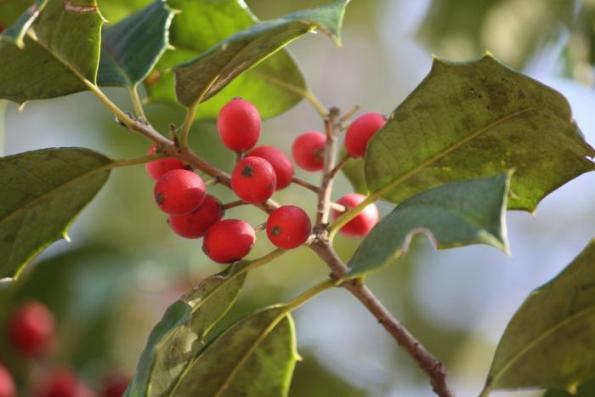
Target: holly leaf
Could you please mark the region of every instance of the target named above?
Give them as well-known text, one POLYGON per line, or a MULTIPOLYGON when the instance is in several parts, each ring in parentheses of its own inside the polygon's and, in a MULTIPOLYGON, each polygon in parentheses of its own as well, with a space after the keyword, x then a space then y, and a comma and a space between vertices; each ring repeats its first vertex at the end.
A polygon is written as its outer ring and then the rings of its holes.
MULTIPOLYGON (((364 160, 360 158, 349 158, 345 164, 341 169, 342 172, 349 181, 350 181, 355 192, 360 193, 366 195, 368 194, 368 189, 366 183, 365 177, 364 160)), ((346 153, 344 147, 341 151, 341 156, 344 156, 346 153)))
POLYGON ((429 75, 393 113, 384 128, 375 135, 368 146, 365 162, 366 181, 370 191, 397 204, 416 194, 434 186, 455 180, 468 179, 491 175, 510 169, 515 169, 510 191, 509 208, 533 211, 542 198, 563 184, 581 174, 595 169, 595 164, 588 157, 595 157, 595 150, 585 142, 581 132, 572 119, 570 107, 563 96, 549 87, 505 67, 488 55, 481 59, 467 63, 451 63, 435 60, 429 75))
POLYGON ((217 93, 238 75, 254 66, 284 47, 294 40, 312 31, 322 31, 334 39, 336 43, 340 44, 340 30, 345 10, 348 0, 340 0, 319 8, 300 11, 275 20, 263 22, 233 35, 215 46, 197 58, 175 68, 177 98, 183 105, 190 107, 206 100, 217 93))
POLYGON ((18 20, 21 15, 26 12, 29 7, 34 4, 38 0, 4 0, 0 2, 0 26, 7 27, 11 26, 18 20))
POLYGON ((234 324, 204 349, 190 364, 171 394, 177 396, 193 396, 197 395, 214 396, 254 396, 283 397, 287 396, 292 375, 298 356, 296 345, 295 329, 292 317, 285 306, 273 306, 256 313, 234 324))
MULTIPOLYGON (((176 65, 192 60, 219 42, 239 31, 255 25, 257 20, 241 0, 223 0, 215 2, 208 0, 168 0, 170 7, 180 12, 174 18, 170 32, 170 42, 175 49, 166 51, 154 70, 144 82, 149 101, 178 105, 175 90, 175 83, 172 68, 176 65)), ((305 82, 302 74, 291 55, 283 49, 245 73, 239 76, 218 95, 200 106, 197 117, 215 118, 221 107, 233 97, 240 96, 256 105, 264 119, 280 114, 298 103, 302 98, 301 92, 306 90, 305 82)))
POLYGON ((510 178, 510 174, 501 174, 493 177, 453 182, 431 189, 406 200, 380 221, 363 241, 348 264, 350 277, 359 277, 393 263, 407 251, 411 239, 418 234, 423 234, 430 238, 438 249, 443 249, 473 244, 484 244, 492 246, 508 253, 505 217, 507 197, 510 178))
POLYGON ((77 215, 93 198, 107 180, 110 173, 111 160, 91 150, 79 148, 58 148, 33 151, 0 158, 0 184, 3 188, 3 193, 0 199, 0 263, 0 278, 16 278, 27 263, 52 242, 66 236, 67 229, 77 215))
POLYGON ((24 36, 24 48, 20 48, 16 45, 5 40, 0 40, 0 79, 0 98, 8 99, 18 103, 23 103, 29 100, 57 97, 88 89, 85 81, 95 83, 99 60, 100 32, 103 21, 97 7, 95 0, 78 0, 76 4, 68 0, 48 0, 46 5, 33 24, 35 34, 24 36))
POLYGON ((164 52, 168 44, 168 32, 173 13, 164 0, 158 0, 143 9, 129 16, 115 25, 104 30, 102 37, 102 47, 98 77, 98 84, 104 86, 110 86, 131 87, 145 79, 160 57, 164 52))
POLYGON ((535 387, 568 390, 592 378, 595 371, 595 304, 595 239, 556 277, 531 293, 515 314, 506 328, 497 348, 482 397, 486 395, 492 390, 535 387))
POLYGON ((242 262, 231 266, 225 271, 211 276, 202 281, 195 289, 169 307, 163 318, 156 326, 149 337, 146 348, 143 352, 137 368, 137 372, 128 389, 126 396, 131 397, 154 395, 168 395, 175 384, 196 355, 204 348, 207 337, 212 329, 233 305, 244 283, 246 276, 244 270, 249 262, 242 262))
POLYGON ((0 35, 0 40, 5 40, 16 45, 20 48, 24 48, 24 37, 43 9, 47 5, 47 0, 38 0, 25 10, 23 14, 19 16, 12 26, 3 31, 0 35))

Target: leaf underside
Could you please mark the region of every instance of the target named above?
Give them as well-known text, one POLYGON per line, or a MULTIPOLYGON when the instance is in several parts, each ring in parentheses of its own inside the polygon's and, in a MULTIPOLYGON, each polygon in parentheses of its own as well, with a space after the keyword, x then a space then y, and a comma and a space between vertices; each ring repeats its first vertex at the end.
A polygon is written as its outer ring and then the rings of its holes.
POLYGON ((502 174, 493 177, 454 182, 437 187, 419 194, 405 201, 379 222, 361 244, 348 264, 350 268, 349 277, 358 277, 392 263, 405 253, 413 236, 417 234, 425 234, 441 249, 473 244, 486 244, 508 252, 505 217, 506 205, 510 175, 502 174))

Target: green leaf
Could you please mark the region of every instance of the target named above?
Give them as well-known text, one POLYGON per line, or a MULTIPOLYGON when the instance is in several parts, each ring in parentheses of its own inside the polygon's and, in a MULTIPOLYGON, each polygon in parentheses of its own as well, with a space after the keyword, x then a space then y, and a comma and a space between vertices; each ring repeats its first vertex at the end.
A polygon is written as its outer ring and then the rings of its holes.
POLYGON ((341 0, 316 9, 299 11, 279 19, 263 22, 230 37, 195 59, 174 69, 176 80, 176 91, 178 99, 183 105, 190 107, 206 100, 217 93, 237 76, 270 56, 304 34, 317 30, 326 33, 334 39, 336 43, 340 44, 340 30, 345 10, 348 0, 341 0))
POLYGON ((451 63, 435 60, 430 74, 392 114, 385 127, 374 136, 367 149, 365 169, 368 188, 375 194, 397 203, 431 187, 455 180, 476 178, 511 169, 515 170, 511 185, 509 208, 533 211, 542 198, 563 184, 581 174, 595 169, 595 164, 587 158, 595 156, 595 150, 585 142, 579 129, 573 121, 569 105, 563 96, 549 87, 505 67, 488 55, 471 63, 451 63))
POLYGON ((520 68, 549 43, 556 40, 566 27, 570 27, 576 8, 576 1, 560 0, 518 1, 502 0, 434 0, 420 29, 418 35, 434 54, 450 59, 461 60, 481 55, 486 49, 496 54, 508 64, 520 68))
MULTIPOLYGON (((171 70, 174 66, 193 59, 219 42, 239 31, 254 25, 258 21, 241 0, 222 0, 215 2, 208 0, 168 0, 170 7, 181 12, 174 17, 170 31, 170 42, 176 49, 166 52, 157 65, 154 71, 144 83, 150 101, 177 105, 174 76, 171 70)), ((306 90, 304 78, 295 62, 288 52, 283 49, 249 71, 239 76, 218 95, 200 106, 198 117, 215 118, 223 105, 233 97, 240 96, 255 104, 264 118, 275 116, 289 109, 302 99, 300 92, 306 90)))
POLYGON ((76 216, 95 195, 105 183, 110 173, 111 160, 95 152, 80 148, 59 148, 33 151, 0 158, 0 186, 4 187, 0 201, 0 278, 16 278, 23 267, 48 245, 66 235, 66 231, 76 216))
MULTIPOLYGON (((351 183, 353 187, 355 192, 360 193, 366 195, 368 194, 368 189, 366 183, 365 177, 364 160, 360 158, 350 158, 344 165, 341 170, 345 176, 351 183)), ((341 157, 346 154, 345 148, 341 148, 341 157)))
POLYGON ((575 388, 575 386, 568 391, 564 391, 552 389, 547 391, 542 397, 593 397, 595 394, 595 380, 591 380, 586 382, 575 388))
POLYGON ((24 47, 24 37, 27 33, 29 29, 45 7, 48 0, 38 0, 28 8, 14 23, 14 24, 5 30, 0 35, 0 40, 5 40, 17 45, 20 49, 24 47))
POLYGON ((7 27, 11 26, 18 20, 21 15, 26 12, 29 7, 36 2, 33 0, 4 0, 0 2, 0 26, 7 27))
POLYGON ((78 0, 76 4, 68 0, 48 0, 47 4, 33 25, 35 36, 27 35, 24 40, 25 47, 21 49, 12 43, 0 40, 0 81, 0 97, 20 103, 30 100, 57 97, 88 89, 82 79, 95 83, 99 60, 100 32, 103 21, 98 11, 95 0, 78 0))
POLYGON ((557 276, 549 282, 531 293, 509 323, 499 343, 486 383, 483 395, 494 389, 505 389, 534 387, 567 390, 593 377, 595 373, 595 287, 595 240, 592 240, 579 256, 557 276))
POLYGON ((168 44, 168 32, 173 14, 164 0, 157 0, 150 5, 128 17, 117 24, 104 30, 102 37, 102 47, 98 78, 98 84, 104 86, 117 86, 126 87, 133 86, 145 79, 160 57, 164 52, 168 44))
POLYGON ((443 249, 473 244, 486 244, 507 252, 508 247, 505 218, 506 206, 510 177, 508 173, 486 178, 453 182, 428 190, 409 199, 398 206, 375 227, 360 245, 349 263, 350 270, 349 276, 358 277, 392 263, 405 253, 412 238, 417 234, 424 234, 432 240, 437 248, 443 249))
POLYGON ((285 306, 274 306, 256 313, 236 323, 210 344, 188 367, 171 395, 176 396, 193 396, 200 395, 218 397, 244 396, 249 397, 265 396, 270 397, 286 397, 295 365, 298 358, 294 325, 291 316, 285 306))
POLYGON ((139 362, 136 374, 127 392, 126 397, 136 397, 152 395, 166 395, 192 360, 203 348, 208 334, 224 314, 228 311, 235 301, 245 281, 246 273, 242 271, 248 262, 244 262, 230 266, 226 271, 211 276, 204 280, 191 292, 169 307, 163 318, 157 325, 152 332, 139 362))

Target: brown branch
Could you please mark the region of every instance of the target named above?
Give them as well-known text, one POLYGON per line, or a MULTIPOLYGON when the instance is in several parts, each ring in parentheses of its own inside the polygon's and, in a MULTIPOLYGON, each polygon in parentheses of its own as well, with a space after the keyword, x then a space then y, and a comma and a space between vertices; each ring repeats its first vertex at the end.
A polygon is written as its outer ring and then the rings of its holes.
MULTIPOLYGON (((360 301, 385 329, 396 341, 399 345, 403 347, 418 364, 421 369, 430 377, 433 390, 441 397, 454 397, 453 393, 449 388, 446 381, 446 371, 443 364, 430 353, 387 309, 360 279, 346 280, 341 285, 360 301)), ((310 247, 331 267, 333 279, 341 280, 345 275, 348 269, 334 251, 331 246, 323 241, 317 240, 310 247)))
POLYGON ((336 138, 334 128, 336 119, 339 115, 339 110, 336 108, 331 108, 328 116, 324 121, 325 125, 326 141, 324 151, 324 158, 323 175, 320 188, 318 192, 318 200, 316 216, 315 230, 319 230, 326 229, 329 219, 331 196, 332 188, 334 177, 331 172, 334 167, 336 159, 336 138))
POLYGON ((330 173, 331 178, 335 178, 338 173, 345 165, 349 161, 351 157, 349 154, 345 154, 340 160, 337 164, 330 172, 330 173))
POLYGON ((318 193, 320 189, 319 187, 303 179, 294 176, 292 179, 292 182, 316 193, 318 193))

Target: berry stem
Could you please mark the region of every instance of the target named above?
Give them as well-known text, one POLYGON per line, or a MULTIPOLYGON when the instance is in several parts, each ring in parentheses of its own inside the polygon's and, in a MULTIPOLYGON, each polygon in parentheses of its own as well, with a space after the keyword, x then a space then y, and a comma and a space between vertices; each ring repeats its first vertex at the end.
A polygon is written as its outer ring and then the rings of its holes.
POLYGON ((359 111, 360 107, 359 105, 354 105, 350 110, 346 112, 339 118, 338 123, 340 125, 350 120, 352 116, 359 111))
POLYGON ((346 153, 329 173, 330 173, 330 177, 335 178, 338 173, 347 163, 350 159, 351 157, 350 155, 346 153))
POLYGON ((318 193, 320 189, 319 187, 305 180, 295 176, 293 177, 292 178, 292 182, 316 193, 318 193))
POLYGON ((226 210, 238 207, 246 204, 245 202, 241 200, 237 200, 237 201, 230 202, 222 205, 222 209, 225 210, 226 210))

